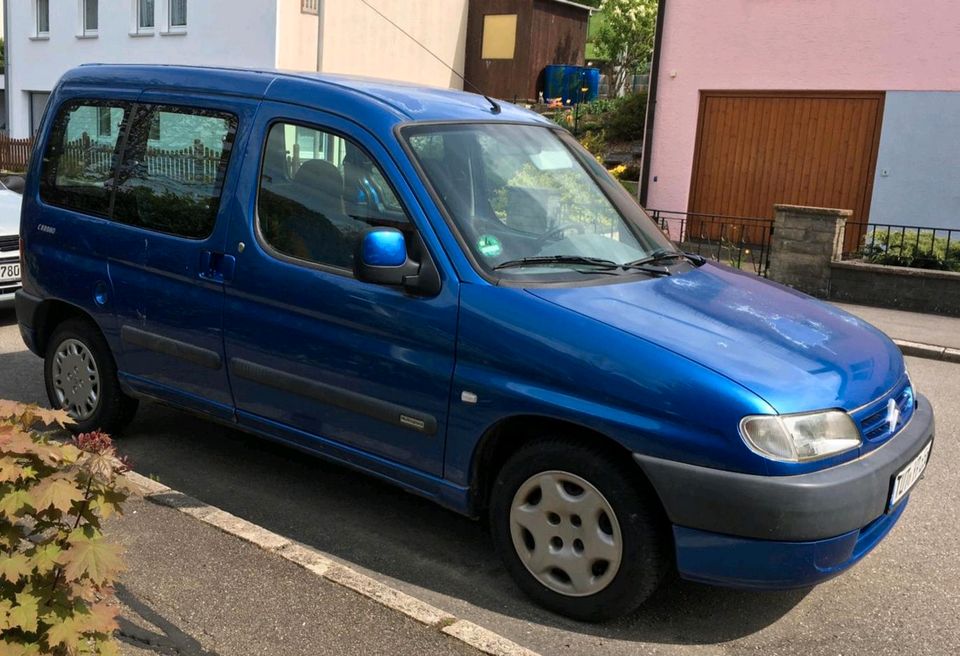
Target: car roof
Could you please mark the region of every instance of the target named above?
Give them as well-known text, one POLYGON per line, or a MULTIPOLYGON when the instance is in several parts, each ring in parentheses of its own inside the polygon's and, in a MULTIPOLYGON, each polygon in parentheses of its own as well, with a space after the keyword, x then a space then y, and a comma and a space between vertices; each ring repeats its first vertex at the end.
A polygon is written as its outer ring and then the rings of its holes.
POLYGON ((88 64, 69 70, 60 81, 67 88, 84 87, 164 90, 178 93, 191 92, 248 97, 292 103, 365 119, 381 119, 393 124, 412 121, 454 121, 476 120, 552 124, 549 120, 529 110, 504 101, 497 101, 502 111, 495 113, 490 102, 484 96, 465 92, 362 77, 270 70, 161 65, 134 65, 88 64))

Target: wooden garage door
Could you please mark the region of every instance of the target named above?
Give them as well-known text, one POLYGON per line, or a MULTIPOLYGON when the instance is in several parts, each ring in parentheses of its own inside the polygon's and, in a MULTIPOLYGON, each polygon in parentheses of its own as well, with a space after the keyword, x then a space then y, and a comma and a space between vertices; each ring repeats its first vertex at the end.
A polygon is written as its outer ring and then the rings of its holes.
POLYGON ((854 210, 851 222, 858 225, 848 227, 844 251, 857 250, 862 230, 859 226, 867 223, 880 135, 884 97, 881 92, 719 92, 701 92, 700 114, 689 204, 689 212, 751 217, 773 217, 773 204, 784 203, 854 210))

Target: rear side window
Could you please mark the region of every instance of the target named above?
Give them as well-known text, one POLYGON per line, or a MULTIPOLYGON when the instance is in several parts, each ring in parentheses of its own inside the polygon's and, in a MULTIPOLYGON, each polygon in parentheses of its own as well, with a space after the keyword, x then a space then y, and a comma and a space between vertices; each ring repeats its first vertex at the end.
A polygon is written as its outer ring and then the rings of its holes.
POLYGON ((67 104, 58 113, 43 161, 40 190, 42 199, 51 204, 156 231, 189 238, 204 238, 212 233, 218 212, 223 183, 237 129, 237 118, 231 114, 207 109, 85 100, 67 104))
POLYGON ((121 103, 86 101, 65 105, 56 118, 47 150, 44 157, 40 188, 41 197, 46 202, 79 211, 104 216, 109 216, 113 182, 113 173, 118 155, 118 144, 121 133, 130 115, 131 106, 121 103))
POLYGON ((308 127, 277 122, 270 130, 265 148, 258 205, 259 228, 265 241, 279 253, 313 263, 345 269, 352 268, 354 253, 362 231, 371 226, 392 226, 409 233, 413 228, 403 208, 379 168, 365 150, 355 143, 336 134, 308 127))
POLYGON ((233 115, 204 109, 161 106, 139 106, 129 133, 117 175, 115 204, 113 214, 115 220, 151 230, 191 238, 205 238, 212 233, 216 221, 225 173, 236 133, 237 121, 233 115))

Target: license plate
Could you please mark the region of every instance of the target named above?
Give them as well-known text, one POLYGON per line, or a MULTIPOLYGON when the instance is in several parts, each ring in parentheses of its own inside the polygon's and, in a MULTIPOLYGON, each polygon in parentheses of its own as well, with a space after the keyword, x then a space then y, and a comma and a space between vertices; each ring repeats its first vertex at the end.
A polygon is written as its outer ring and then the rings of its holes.
POLYGON ((4 282, 19 281, 21 276, 20 262, 10 262, 8 263, 0 263, 0 283, 4 282))
POLYGON ((928 461, 932 446, 932 442, 927 444, 920 454, 916 457, 895 475, 890 500, 889 507, 892 508, 908 493, 913 486, 922 476, 928 461))

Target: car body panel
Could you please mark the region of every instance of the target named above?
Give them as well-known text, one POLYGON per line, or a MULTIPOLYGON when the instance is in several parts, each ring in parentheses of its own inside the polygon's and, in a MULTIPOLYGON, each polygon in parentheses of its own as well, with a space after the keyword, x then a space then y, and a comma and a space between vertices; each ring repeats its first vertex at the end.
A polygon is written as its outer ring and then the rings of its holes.
POLYGON ((847 312, 751 274, 745 274, 720 264, 708 263, 686 274, 651 280, 640 277, 632 283, 585 288, 536 289, 532 294, 688 357, 747 387, 767 401, 776 412, 785 414, 832 408, 852 410, 877 398, 892 388, 904 373, 901 354, 889 337, 847 312))
POLYGON ((22 196, 0 185, 0 237, 19 235, 20 220, 22 205, 22 196))
MULTIPOLYGON (((19 264, 19 230, 22 205, 22 199, 21 195, 4 187, 0 183, 0 265, 19 264)), ((20 278, 11 278, 0 281, 0 308, 11 307, 14 301, 14 294, 21 286, 20 278)))

